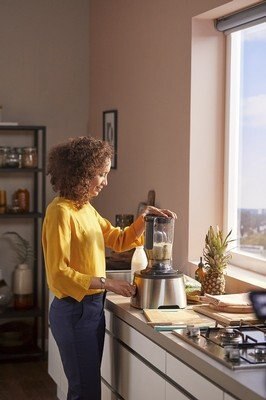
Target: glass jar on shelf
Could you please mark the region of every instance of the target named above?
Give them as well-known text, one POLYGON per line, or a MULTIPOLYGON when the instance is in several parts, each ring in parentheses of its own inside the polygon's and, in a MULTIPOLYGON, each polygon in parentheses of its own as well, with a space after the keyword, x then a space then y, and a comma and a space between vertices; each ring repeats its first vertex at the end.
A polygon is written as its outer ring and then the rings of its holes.
POLYGON ((16 213, 20 213, 19 202, 17 198, 14 198, 14 195, 13 198, 12 205, 10 206, 8 211, 11 213, 18 214, 16 213))
POLYGON ((6 167, 6 162, 7 154, 9 153, 10 149, 10 147, 5 147, 1 146, 0 149, 0 168, 6 167))
POLYGON ((22 168, 36 168, 37 166, 37 149, 34 147, 24 147, 22 150, 22 168))
POLYGON ((13 204, 14 206, 15 202, 18 207, 18 212, 22 213, 26 213, 29 212, 30 204, 30 195, 28 190, 26 189, 19 189, 14 193, 13 198, 13 204))
POLYGON ((19 156, 15 148, 10 148, 6 155, 5 166, 7 168, 18 168, 19 166, 19 156))
POLYGON ((0 190, 0 214, 4 214, 6 211, 7 202, 6 198, 7 200, 6 191, 4 190, 0 190))
POLYGON ((18 156, 19 164, 19 166, 17 167, 21 168, 22 166, 22 154, 23 148, 21 147, 15 147, 15 150, 18 156))

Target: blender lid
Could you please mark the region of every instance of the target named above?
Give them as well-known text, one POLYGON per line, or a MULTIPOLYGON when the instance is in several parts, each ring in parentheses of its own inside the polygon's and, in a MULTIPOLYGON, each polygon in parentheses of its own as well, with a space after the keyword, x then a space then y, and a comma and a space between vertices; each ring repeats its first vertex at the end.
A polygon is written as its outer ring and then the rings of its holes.
POLYGON ((156 222, 161 223, 170 223, 173 218, 171 217, 165 217, 152 214, 149 214, 144 217, 144 221, 151 222, 155 220, 156 218, 156 222))
POLYGON ((164 225, 169 224, 171 227, 170 223, 174 220, 173 219, 172 217, 166 217, 158 216, 153 214, 149 214, 144 217, 145 225, 145 249, 149 250, 153 249, 154 241, 154 234, 155 228, 161 225, 164 225))

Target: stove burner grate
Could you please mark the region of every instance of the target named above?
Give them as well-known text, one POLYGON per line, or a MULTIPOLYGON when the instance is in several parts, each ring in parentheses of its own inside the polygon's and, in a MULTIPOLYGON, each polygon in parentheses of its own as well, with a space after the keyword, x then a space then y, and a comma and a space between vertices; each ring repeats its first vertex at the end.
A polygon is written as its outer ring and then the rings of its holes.
POLYGON ((220 340, 222 345, 227 344, 237 344, 243 342, 243 337, 239 331, 235 329, 231 328, 224 328, 219 331, 217 336, 220 340))
POLYGON ((266 363, 266 345, 257 345, 249 352, 248 353, 248 359, 253 360, 253 362, 262 363, 266 363))
POLYGON ((200 331, 200 335, 190 335, 188 330, 175 330, 172 333, 189 343, 199 350, 228 367, 232 369, 255 368, 262 368, 266 367, 266 328, 265 324, 251 325, 247 324, 243 325, 226 327, 211 327, 200 331))

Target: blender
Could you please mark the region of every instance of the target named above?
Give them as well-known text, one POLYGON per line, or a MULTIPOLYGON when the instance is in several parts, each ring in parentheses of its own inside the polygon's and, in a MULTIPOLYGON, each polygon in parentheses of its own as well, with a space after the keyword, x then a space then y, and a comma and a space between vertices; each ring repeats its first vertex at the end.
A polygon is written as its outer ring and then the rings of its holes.
POLYGON ((165 217, 153 215, 148 215, 144 217, 145 223, 145 242, 144 246, 148 257, 148 266, 144 269, 135 272, 133 282, 136 286, 136 291, 135 295, 131 297, 131 305, 137 308, 144 309, 173 308, 185 308, 187 304, 185 289, 184 277, 182 273, 172 268, 172 252, 174 236, 174 226, 175 220, 170 217, 165 217))

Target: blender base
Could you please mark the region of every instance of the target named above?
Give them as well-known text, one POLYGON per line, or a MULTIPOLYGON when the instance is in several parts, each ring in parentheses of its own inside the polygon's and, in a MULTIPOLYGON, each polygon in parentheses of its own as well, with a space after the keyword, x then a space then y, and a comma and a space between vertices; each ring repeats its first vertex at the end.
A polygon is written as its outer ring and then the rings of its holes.
POLYGON ((134 275, 134 283, 137 287, 135 295, 131 299, 131 305, 136 308, 141 309, 175 308, 185 308, 187 305, 187 301, 185 289, 184 277, 182 273, 178 273, 169 275, 165 274, 155 275, 145 275, 139 271, 136 271, 134 275))

